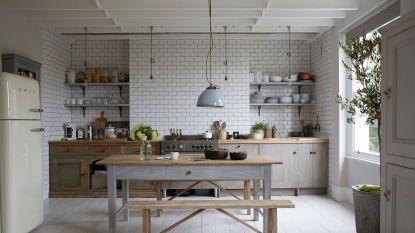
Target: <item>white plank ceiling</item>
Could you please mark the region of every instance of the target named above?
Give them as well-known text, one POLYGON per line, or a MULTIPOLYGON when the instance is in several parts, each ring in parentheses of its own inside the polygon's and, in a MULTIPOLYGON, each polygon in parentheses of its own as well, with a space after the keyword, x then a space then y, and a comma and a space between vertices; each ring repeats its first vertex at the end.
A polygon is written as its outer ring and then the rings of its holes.
MULTIPOLYGON (((207 32, 209 23, 208 14, 208 0, 29 0, 6 0, 7 6, 18 14, 40 24, 46 28, 55 30, 62 33, 83 33, 86 26, 91 33, 148 33, 150 25, 154 27, 154 32, 175 32, 179 33, 188 32, 207 32)), ((359 0, 212 0, 212 22, 215 31, 223 31, 223 26, 227 26, 230 32, 257 33, 269 32, 274 33, 287 32, 287 26, 291 26, 292 32, 307 33, 321 33, 334 25, 336 19, 344 18, 347 11, 357 10, 359 6, 359 0)))

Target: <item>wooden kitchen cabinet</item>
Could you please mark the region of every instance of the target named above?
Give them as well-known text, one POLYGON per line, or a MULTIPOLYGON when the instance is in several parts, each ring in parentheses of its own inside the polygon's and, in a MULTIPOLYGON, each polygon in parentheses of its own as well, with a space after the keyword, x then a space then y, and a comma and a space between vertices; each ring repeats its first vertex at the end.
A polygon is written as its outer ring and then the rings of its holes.
MULTIPOLYGON (((57 141, 49 143, 50 169, 50 197, 104 197, 107 195, 106 186, 106 175, 101 173, 94 177, 95 169, 102 170, 106 170, 106 168, 101 166, 96 166, 96 162, 109 156, 117 154, 121 155, 134 154, 139 155, 139 145, 135 142, 129 142, 85 141, 57 141)), ((133 180, 129 182, 130 186, 130 193, 132 197, 155 197, 156 193, 156 187, 155 182, 147 181, 137 181, 133 180)), ((160 143, 155 141, 152 143, 154 156, 160 153, 160 143)))
POLYGON ((312 144, 305 143, 303 144, 260 144, 260 155, 266 155, 270 156, 276 160, 283 162, 284 164, 272 165, 272 188, 327 188, 328 172, 328 161, 327 144, 312 144))
POLYGON ((50 176, 50 182, 51 192, 70 191, 84 191, 89 189, 89 178, 88 174, 89 172, 89 168, 87 160, 83 158, 55 158, 51 161, 50 176))
POLYGON ((278 164, 272 165, 272 179, 271 188, 292 188, 297 187, 297 162, 298 144, 260 144, 260 151, 261 155, 265 155, 269 156, 278 161, 280 161, 284 164, 278 164))

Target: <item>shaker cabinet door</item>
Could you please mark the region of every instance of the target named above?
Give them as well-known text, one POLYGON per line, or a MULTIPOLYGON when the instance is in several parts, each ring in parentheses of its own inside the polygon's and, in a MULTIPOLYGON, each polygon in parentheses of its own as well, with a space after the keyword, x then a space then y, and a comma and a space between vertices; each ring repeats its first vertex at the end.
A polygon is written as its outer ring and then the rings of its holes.
POLYGON ((292 188, 297 187, 298 183, 297 175, 297 165, 298 145, 296 144, 261 144, 260 149, 261 155, 267 155, 278 161, 280 161, 284 164, 276 164, 272 165, 272 188, 292 188))
POLYGON ((414 100, 415 80, 413 74, 415 63, 414 57, 415 51, 415 27, 411 28, 393 36, 383 38, 382 61, 383 61, 382 68, 384 67, 382 76, 382 93, 384 93, 382 100, 382 107, 383 121, 382 125, 386 126, 386 132, 381 132, 385 139, 382 143, 386 141, 386 152, 383 148, 382 154, 397 155, 415 158, 415 126, 414 122, 415 116, 414 100), (384 81, 383 77, 386 77, 384 81))
POLYGON ((312 147, 311 155, 312 165, 311 164, 312 170, 312 187, 317 188, 323 188, 328 187, 328 148, 327 144, 313 144, 312 147))
POLYGON ((86 159, 79 159, 73 158, 69 159, 63 158, 55 158, 51 163, 51 191, 82 191, 89 188, 88 176, 89 177, 88 173, 89 171, 86 159))
POLYGON ((390 164, 386 164, 386 168, 387 178, 385 192, 382 196, 382 202, 385 206, 385 232, 388 233, 410 233, 414 232, 415 226, 414 215, 415 217, 415 169, 407 168, 390 164))

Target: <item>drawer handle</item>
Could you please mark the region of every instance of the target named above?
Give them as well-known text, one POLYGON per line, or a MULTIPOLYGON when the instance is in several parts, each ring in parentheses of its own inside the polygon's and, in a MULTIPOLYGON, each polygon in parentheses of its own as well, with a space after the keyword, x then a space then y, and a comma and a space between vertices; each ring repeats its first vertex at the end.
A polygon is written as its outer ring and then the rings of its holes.
POLYGON ((188 170, 188 172, 187 170, 185 174, 187 175, 191 175, 192 173, 192 171, 188 170))
POLYGON ((104 149, 103 148, 102 153, 106 153, 107 151, 108 150, 104 149))
POLYGON ((71 149, 70 148, 66 148, 65 151, 67 153, 71 152, 71 149))

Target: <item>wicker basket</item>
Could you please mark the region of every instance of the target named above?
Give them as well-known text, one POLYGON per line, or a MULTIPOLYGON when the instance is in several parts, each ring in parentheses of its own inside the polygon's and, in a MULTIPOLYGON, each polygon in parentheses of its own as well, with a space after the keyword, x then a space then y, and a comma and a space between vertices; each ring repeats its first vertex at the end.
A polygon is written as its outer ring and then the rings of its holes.
POLYGON ((352 187, 353 191, 354 207, 355 211, 356 229, 356 233, 380 233, 380 196, 377 194, 373 194, 368 192, 360 191, 359 188, 363 185, 356 185, 352 187))

